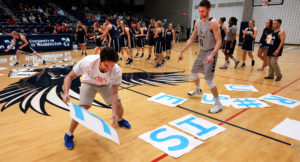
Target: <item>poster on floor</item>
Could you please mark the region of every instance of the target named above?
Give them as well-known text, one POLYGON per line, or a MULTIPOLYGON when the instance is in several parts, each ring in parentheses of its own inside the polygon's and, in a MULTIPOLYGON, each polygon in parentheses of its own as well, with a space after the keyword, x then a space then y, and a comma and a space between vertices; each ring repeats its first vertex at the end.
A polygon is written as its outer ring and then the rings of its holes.
POLYGON ((270 107, 269 105, 255 98, 232 98, 231 100, 231 104, 234 108, 238 109, 245 108, 261 108, 270 107))
POLYGON ((295 120, 288 118, 287 118, 281 122, 281 123, 274 127, 271 131, 278 134, 294 139, 300 141, 300 121, 295 120))
POLYGON ((169 106, 174 107, 175 107, 181 104, 186 101, 188 100, 183 98, 172 96, 167 94, 161 93, 158 94, 152 97, 147 99, 147 100, 155 102, 169 106))
POLYGON ((258 92, 258 91, 254 86, 250 85, 237 85, 225 84, 225 88, 226 86, 227 90, 232 91, 245 91, 254 92, 258 92))
POLYGON ((296 100, 291 99, 276 95, 268 94, 259 98, 258 99, 262 100, 275 104, 283 106, 290 108, 294 108, 300 105, 300 102, 296 100))
POLYGON ((145 133, 139 136, 139 138, 143 140, 171 156, 175 158, 178 158, 184 154, 185 154, 189 152, 195 148, 203 143, 203 142, 183 133, 172 128, 166 125, 164 125, 156 129, 145 133))
POLYGON ((120 145, 118 135, 114 128, 113 128, 102 119, 99 117, 93 114, 87 110, 73 103, 68 103, 70 111, 70 114, 71 118, 78 122, 82 125, 100 135, 120 145))
POLYGON ((186 132, 202 140, 206 140, 226 130, 226 129, 220 126, 203 119, 193 116, 195 115, 190 114, 188 115, 170 122, 169 123, 169 124, 178 128, 185 132, 186 132))

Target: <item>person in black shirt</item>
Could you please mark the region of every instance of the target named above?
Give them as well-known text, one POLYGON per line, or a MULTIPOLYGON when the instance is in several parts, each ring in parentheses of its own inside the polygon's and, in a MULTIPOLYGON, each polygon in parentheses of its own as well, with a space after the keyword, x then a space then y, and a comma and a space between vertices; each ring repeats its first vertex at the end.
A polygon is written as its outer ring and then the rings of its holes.
POLYGON ((77 25, 76 26, 77 41, 80 45, 82 51, 82 55, 86 54, 84 55, 87 56, 86 44, 86 40, 87 30, 85 26, 83 25, 81 21, 78 21, 77 25))
POLYGON ((31 53, 35 55, 40 59, 43 61, 43 65, 47 64, 46 63, 46 62, 42 57, 42 56, 37 53, 31 46, 30 43, 23 34, 21 34, 15 31, 11 32, 11 34, 13 38, 11 45, 4 51, 7 52, 14 47, 14 46, 16 43, 18 48, 16 52, 17 62, 13 65, 15 66, 19 65, 20 55, 22 52, 27 53, 31 53))
POLYGON ((255 64, 255 62, 253 56, 254 44, 255 38, 257 34, 257 29, 254 25, 254 20, 250 20, 249 23, 249 27, 244 30, 243 33, 243 39, 244 39, 242 48, 243 52, 243 65, 242 63, 241 67, 245 67, 246 56, 248 52, 249 57, 253 60, 252 61, 251 65, 254 66, 255 64))
POLYGON ((280 28, 281 26, 282 20, 280 19, 276 19, 275 21, 274 19, 273 26, 272 24, 274 31, 272 34, 272 37, 267 54, 268 58, 269 73, 267 77, 264 78, 267 79, 274 79, 274 72, 277 77, 275 81, 279 81, 282 79, 282 75, 278 64, 278 59, 282 54, 286 34, 284 30, 280 28))
POLYGON ((267 65, 267 55, 268 47, 272 37, 272 33, 273 31, 272 26, 273 20, 269 19, 266 23, 266 26, 263 31, 262 35, 260 39, 259 48, 257 54, 257 55, 263 62, 263 63, 262 67, 257 70, 262 72, 267 65))

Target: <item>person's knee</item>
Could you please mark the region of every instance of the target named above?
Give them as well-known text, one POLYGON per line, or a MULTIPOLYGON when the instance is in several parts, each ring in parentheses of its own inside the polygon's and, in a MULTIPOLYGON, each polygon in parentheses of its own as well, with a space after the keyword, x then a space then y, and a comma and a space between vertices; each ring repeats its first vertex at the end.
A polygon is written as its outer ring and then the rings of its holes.
POLYGON ((215 84, 214 84, 213 80, 209 79, 205 79, 206 82, 210 89, 211 89, 215 88, 215 84))
POLYGON ((87 110, 92 106, 86 105, 79 105, 82 107, 87 110))
POLYGON ((190 74, 193 80, 199 80, 199 78, 198 73, 193 73, 193 72, 190 74))

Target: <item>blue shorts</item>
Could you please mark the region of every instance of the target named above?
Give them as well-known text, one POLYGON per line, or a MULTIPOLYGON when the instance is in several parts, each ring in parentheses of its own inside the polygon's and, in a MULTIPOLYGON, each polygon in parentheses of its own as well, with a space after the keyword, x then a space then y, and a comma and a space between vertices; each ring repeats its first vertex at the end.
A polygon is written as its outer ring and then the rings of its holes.
POLYGON ((262 46, 260 48, 263 50, 265 50, 269 47, 267 46, 262 46))

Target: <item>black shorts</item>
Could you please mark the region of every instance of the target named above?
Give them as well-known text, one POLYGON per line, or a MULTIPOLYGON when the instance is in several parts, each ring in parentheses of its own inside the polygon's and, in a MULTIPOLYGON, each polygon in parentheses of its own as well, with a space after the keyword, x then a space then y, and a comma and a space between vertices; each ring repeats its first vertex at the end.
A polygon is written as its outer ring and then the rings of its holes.
POLYGON ((220 49, 225 50, 226 45, 225 41, 226 42, 223 38, 222 40, 222 44, 220 49))
POLYGON ((225 41, 225 54, 231 54, 231 56, 234 52, 235 47, 236 43, 236 39, 233 43, 232 49, 230 46, 231 42, 232 41, 225 41))
POLYGON ((126 39, 125 38, 121 38, 119 44, 120 42, 120 48, 125 48, 126 46, 126 39))
POLYGON ((154 53, 157 54, 161 54, 163 50, 163 45, 162 41, 157 41, 155 42, 155 46, 154 53))
POLYGON ((26 46, 21 49, 18 49, 19 51, 27 53, 32 53, 37 52, 29 45, 26 46))
POLYGON ((96 47, 104 47, 104 45, 102 45, 103 39, 96 39, 96 47))
POLYGON ((148 45, 151 46, 155 46, 155 42, 156 43, 153 37, 149 37, 148 41, 148 45))
POLYGON ((77 38, 77 42, 80 44, 86 44, 86 41, 85 36, 78 36, 77 38))
POLYGON ((244 41, 242 48, 242 50, 252 52, 254 48, 254 41, 248 42, 250 41, 244 41))
POLYGON ((144 48, 144 41, 143 37, 137 37, 136 42, 136 47, 139 48, 144 48))
POLYGON ((172 50, 172 40, 167 40, 165 44, 166 48, 167 51, 172 50))
POLYGON ((127 38, 126 41, 126 46, 129 50, 130 49, 136 48, 135 42, 133 37, 132 39, 131 37, 130 41, 131 47, 129 47, 129 44, 127 38))
POLYGON ((121 50, 120 45, 120 39, 116 38, 114 39, 112 39, 111 42, 111 47, 115 49, 119 54, 121 50))

